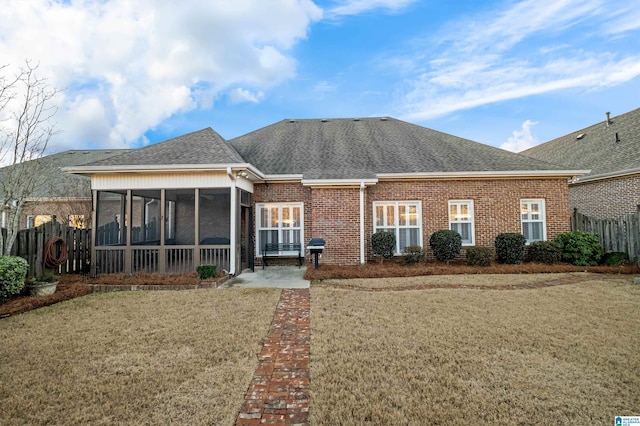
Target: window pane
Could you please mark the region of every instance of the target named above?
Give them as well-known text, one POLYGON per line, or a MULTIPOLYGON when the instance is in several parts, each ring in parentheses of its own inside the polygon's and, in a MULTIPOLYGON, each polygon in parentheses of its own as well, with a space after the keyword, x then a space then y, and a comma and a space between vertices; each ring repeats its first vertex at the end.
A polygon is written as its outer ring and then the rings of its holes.
POLYGON ((396 224, 395 217, 395 206, 391 205, 386 207, 388 208, 386 210, 387 214, 387 226, 393 226, 396 224))
POLYGON ((293 226, 295 227, 299 227, 301 226, 300 219, 300 208, 298 207, 293 207, 293 226))
POLYGON ((276 228, 277 228, 279 224, 279 219, 278 208, 276 207, 272 207, 271 209, 270 207, 271 221, 271 226, 269 227, 276 228))
POLYGON ((411 245, 415 246, 419 245, 419 229, 415 228, 413 228, 409 230, 410 235, 409 236, 409 245, 411 245))
POLYGON ((398 213, 399 217, 398 220, 399 226, 406 226, 407 221, 407 217, 406 206, 402 205, 398 205, 398 213))
POLYGON ((384 226, 384 206, 378 205, 376 207, 376 226, 384 226))
POLYGON ((403 253, 404 252, 404 248, 408 245, 409 233, 409 229, 404 228, 406 229, 399 229, 397 245, 398 245, 399 253, 403 253))
POLYGON ((417 206, 415 205, 410 205, 408 209, 409 211, 409 225, 412 226, 417 226, 417 206))
POLYGON ((260 227, 263 228, 268 227, 269 221, 268 217, 269 211, 267 208, 262 207, 261 210, 261 216, 260 227))
POLYGON ((456 221, 458 218, 458 212, 457 214, 458 206, 455 204, 450 204, 449 208, 450 220, 451 221, 456 221))
POLYGON ((466 204, 461 204, 460 207, 460 219, 463 220, 469 220, 470 215, 469 214, 469 206, 466 204))
POLYGON ((291 227, 292 223, 292 221, 290 217, 291 209, 288 207, 284 207, 282 210, 282 226, 286 228, 291 227))
POLYGON ((536 223, 532 223, 530 224, 532 229, 531 235, 533 241, 538 241, 542 240, 542 223, 538 222, 536 223))

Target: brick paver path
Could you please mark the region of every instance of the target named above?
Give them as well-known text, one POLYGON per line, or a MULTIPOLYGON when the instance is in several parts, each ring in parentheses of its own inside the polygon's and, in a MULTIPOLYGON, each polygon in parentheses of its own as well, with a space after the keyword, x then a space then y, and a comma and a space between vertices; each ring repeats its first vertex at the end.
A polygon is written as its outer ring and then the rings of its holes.
POLYGON ((309 366, 310 346, 309 289, 283 289, 275 313, 271 326, 258 359, 259 363, 245 396, 245 400, 237 417, 236 426, 264 425, 307 425, 309 416, 309 366))

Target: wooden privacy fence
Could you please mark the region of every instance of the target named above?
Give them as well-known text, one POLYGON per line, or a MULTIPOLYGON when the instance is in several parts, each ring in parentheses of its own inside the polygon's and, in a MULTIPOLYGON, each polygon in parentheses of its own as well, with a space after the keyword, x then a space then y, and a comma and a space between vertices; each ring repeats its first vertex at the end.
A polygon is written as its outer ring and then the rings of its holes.
MULTIPOLYGON (((91 259, 91 230, 74 228, 51 220, 37 227, 19 231, 12 249, 11 254, 25 258, 29 265, 28 277, 37 276, 43 274, 43 264, 47 243, 54 237, 61 238, 66 244, 67 260, 57 267, 57 274, 88 272, 91 259)), ((54 244, 51 248, 53 257, 61 258, 60 251, 64 244, 54 244)), ((2 238, 6 238, 6 230, 2 229, 2 238)))
POLYGON ((615 251, 626 252, 631 260, 637 260, 640 264, 640 209, 635 213, 625 215, 615 219, 597 219, 586 216, 574 209, 571 221, 571 229, 575 231, 582 231, 597 235, 606 252, 615 251))

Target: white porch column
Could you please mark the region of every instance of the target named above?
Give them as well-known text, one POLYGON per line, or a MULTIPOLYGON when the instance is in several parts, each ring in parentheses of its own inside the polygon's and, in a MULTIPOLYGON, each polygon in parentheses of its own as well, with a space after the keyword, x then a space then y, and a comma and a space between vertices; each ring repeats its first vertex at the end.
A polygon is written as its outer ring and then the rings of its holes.
POLYGON ((230 247, 229 262, 230 260, 229 275, 236 275, 236 241, 237 237, 236 233, 237 217, 237 190, 236 177, 234 176, 230 167, 227 168, 227 173, 231 182, 230 195, 230 247))
POLYGON ((361 181, 360 188, 360 260, 361 264, 365 264, 365 222, 364 224, 365 217, 364 194, 365 189, 365 185, 364 181, 361 181))

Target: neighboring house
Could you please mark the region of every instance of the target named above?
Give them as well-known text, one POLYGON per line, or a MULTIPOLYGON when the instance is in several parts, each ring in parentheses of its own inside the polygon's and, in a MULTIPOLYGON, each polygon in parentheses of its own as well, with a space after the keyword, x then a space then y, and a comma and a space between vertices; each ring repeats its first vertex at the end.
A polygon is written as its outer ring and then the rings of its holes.
MULTIPOLYGON (((124 153, 130 150, 70 150, 42 157, 27 163, 39 163, 33 170, 46 176, 41 185, 37 186, 32 194, 26 201, 20 223, 21 229, 34 227, 51 220, 55 216, 58 222, 67 223, 72 226, 84 228, 90 226, 91 216, 91 194, 90 179, 84 176, 68 174, 62 171, 61 167, 76 166, 107 158, 124 153)), ((6 227, 6 213, 4 210, 1 215, 2 227, 6 227)), ((0 169, 0 180, 6 174, 7 168, 16 166, 9 166, 0 169)))
POLYGON ((590 169, 589 173, 572 180, 569 184, 570 205, 572 212, 575 207, 581 214, 596 218, 614 218, 637 211, 640 206, 640 108, 612 118, 608 112, 603 120, 591 126, 531 148, 521 153, 533 158, 561 164, 568 168, 590 169))
MULTIPOLYGON (((227 142, 209 128, 86 165, 66 169, 71 172, 91 176, 95 210, 94 259, 103 272, 137 271, 186 272, 203 263, 214 263, 234 274, 260 261, 264 243, 298 243, 304 246, 313 236, 326 240, 322 263, 355 264, 371 260, 370 239, 374 231, 389 230, 397 236, 396 255, 409 245, 427 246, 431 233, 441 229, 454 229, 461 233, 465 246, 492 246, 497 233, 522 231, 529 241, 549 239, 569 229, 568 180, 582 173, 398 120, 385 118, 284 120, 227 142)), ((280 254, 284 257, 294 254, 287 251, 280 254)))

